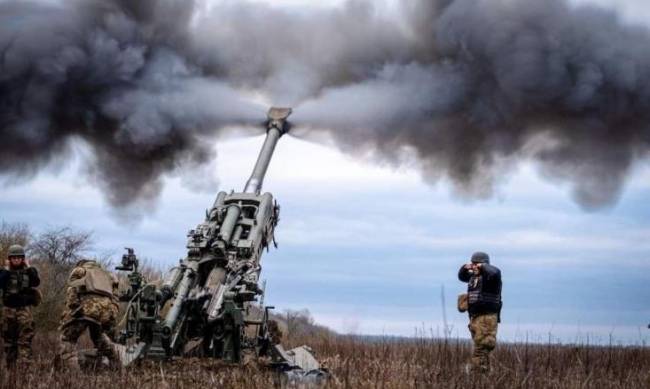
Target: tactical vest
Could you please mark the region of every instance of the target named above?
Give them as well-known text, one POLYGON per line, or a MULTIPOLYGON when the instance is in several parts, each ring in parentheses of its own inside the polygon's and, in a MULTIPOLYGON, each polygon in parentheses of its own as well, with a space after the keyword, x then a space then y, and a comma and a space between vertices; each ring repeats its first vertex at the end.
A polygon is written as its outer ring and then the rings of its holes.
POLYGON ((472 304, 480 302, 490 303, 495 304, 499 304, 501 301, 501 295, 497 294, 490 293, 478 291, 472 291, 468 293, 468 300, 469 304, 472 304))
POLYGON ((23 294, 30 289, 30 280, 29 276, 26 271, 20 270, 10 271, 9 281, 4 290, 4 296, 7 297, 15 295, 23 294))
POLYGON ((31 305, 35 305, 39 302, 36 295, 36 289, 30 287, 30 277, 27 271, 23 270, 11 270, 9 276, 7 283, 2 291, 3 293, 2 300, 4 306, 11 308, 19 308, 31 305))
POLYGON ((500 280, 497 282, 488 286, 483 284, 484 281, 482 275, 476 275, 471 277, 468 283, 468 309, 471 316, 476 314, 489 313, 500 313, 502 304, 500 280))
POLYGON ((95 262, 86 262, 79 266, 84 270, 83 276, 74 280, 69 283, 69 287, 75 288, 80 295, 89 294, 96 294, 111 297, 113 297, 113 286, 114 280, 110 273, 105 270, 95 262))

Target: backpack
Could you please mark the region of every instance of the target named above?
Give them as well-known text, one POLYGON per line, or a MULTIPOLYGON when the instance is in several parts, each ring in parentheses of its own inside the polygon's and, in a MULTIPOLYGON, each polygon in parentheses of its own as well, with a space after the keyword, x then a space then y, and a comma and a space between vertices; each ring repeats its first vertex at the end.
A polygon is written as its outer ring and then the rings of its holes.
POLYGON ((112 275, 95 262, 93 261, 87 261, 77 266, 72 272, 71 277, 78 277, 70 281, 69 286, 77 289, 78 294, 95 294, 113 297, 113 286, 115 281, 112 275))
POLYGON ((463 293, 458 295, 457 305, 458 311, 462 313, 467 311, 469 307, 469 298, 467 293, 463 293))

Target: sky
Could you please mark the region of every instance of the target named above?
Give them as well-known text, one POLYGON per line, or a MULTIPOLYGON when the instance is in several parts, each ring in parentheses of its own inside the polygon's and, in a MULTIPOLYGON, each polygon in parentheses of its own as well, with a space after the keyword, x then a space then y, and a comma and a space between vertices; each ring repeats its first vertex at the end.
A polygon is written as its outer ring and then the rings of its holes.
MULTIPOLYGON (((414 166, 390 166, 342 154, 334 148, 289 136, 281 138, 265 181, 265 190, 272 192, 282 206, 280 223, 276 231, 279 248, 264 255, 262 277, 267 282, 265 302, 280 309, 308 309, 317 322, 343 333, 410 336, 423 333, 428 336, 442 336, 445 314, 453 337, 467 338, 466 316, 455 311, 455 298, 466 286, 457 280, 457 270, 477 250, 489 252, 494 265, 502 269, 504 309, 499 334, 501 340, 606 343, 644 344, 650 340, 650 287, 650 162, 638 163, 619 200, 609 208, 586 213, 572 198, 569 186, 547 179, 532 162, 522 164, 499 183, 495 196, 487 200, 469 200, 456 197, 448 182, 425 183, 414 166)), ((29 224, 34 231, 64 225, 94 232, 95 252, 120 255, 123 247, 134 247, 138 255, 165 269, 185 255, 186 232, 200 222, 218 189, 196 191, 177 176, 166 177, 162 196, 138 217, 120 215, 108 205, 99 189, 89 184, 82 172, 85 147, 78 143, 75 158, 60 163, 27 180, 6 182, 0 188, 0 220, 29 224)), ((264 138, 231 136, 220 139, 214 147, 218 155, 211 178, 219 181, 219 190, 242 190, 264 138)), ((641 1, 589 0, 620 11, 630 22, 643 23, 650 15, 650 6, 641 1)), ((302 0, 265 1, 285 6, 308 7, 312 1, 302 0)))

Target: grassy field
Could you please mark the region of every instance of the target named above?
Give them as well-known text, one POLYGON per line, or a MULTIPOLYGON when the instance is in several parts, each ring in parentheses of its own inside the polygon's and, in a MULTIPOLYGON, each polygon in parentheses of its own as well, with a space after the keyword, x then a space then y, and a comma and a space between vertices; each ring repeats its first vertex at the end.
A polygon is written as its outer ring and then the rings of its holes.
MULTIPOLYGON (((337 336, 325 336, 317 338, 288 340, 291 345, 309 343, 333 374, 326 386, 334 388, 502 388, 506 387, 537 388, 650 388, 650 347, 610 347, 508 344, 501 344, 494 353, 493 370, 488 375, 468 376, 462 370, 471 350, 470 345, 460 339, 447 342, 429 339, 365 339, 337 336)), ((225 366, 215 361, 192 359, 161 363, 147 362, 140 366, 117 371, 103 370, 75 373, 56 371, 52 363, 56 342, 54 334, 47 336, 39 335, 35 341, 35 360, 30 366, 22 366, 12 373, 0 367, 0 388, 130 388, 198 388, 202 387, 249 388, 267 388, 280 386, 277 375, 254 363, 239 367, 225 366)))

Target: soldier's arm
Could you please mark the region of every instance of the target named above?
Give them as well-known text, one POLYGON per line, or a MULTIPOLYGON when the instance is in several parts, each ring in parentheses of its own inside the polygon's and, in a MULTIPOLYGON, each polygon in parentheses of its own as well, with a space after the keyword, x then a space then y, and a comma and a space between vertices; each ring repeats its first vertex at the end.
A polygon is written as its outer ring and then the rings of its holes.
POLYGON ((82 267, 75 267, 71 272, 68 278, 66 290, 66 305, 70 310, 74 310, 78 308, 81 304, 79 296, 75 287, 70 286, 73 282, 80 279, 84 277, 86 273, 85 269, 82 267))
POLYGON ((30 283, 30 287, 37 287, 39 286, 41 281, 38 273, 37 269, 33 267, 29 267, 27 270, 29 278, 30 283))
POLYGON ((464 264, 460 269, 458 273, 458 277, 460 281, 465 282, 469 282, 471 275, 468 268, 467 270, 464 264))
POLYGON ((8 282, 10 273, 7 270, 0 268, 0 289, 4 289, 6 286, 8 282))
POLYGON ((81 302, 78 294, 75 288, 69 286, 66 290, 66 305, 70 310, 74 310, 80 306, 81 302))
POLYGON ((487 264, 483 264, 481 267, 481 271, 484 277, 488 279, 489 280, 500 278, 500 270, 494 266, 487 264))

